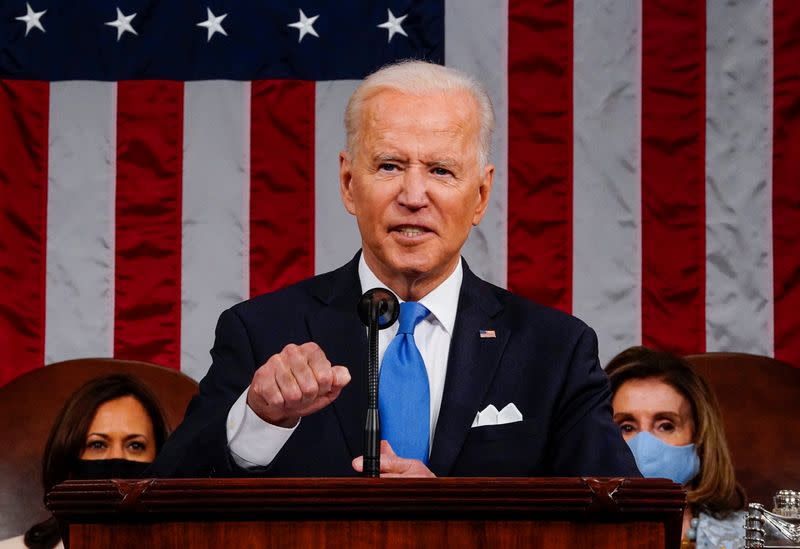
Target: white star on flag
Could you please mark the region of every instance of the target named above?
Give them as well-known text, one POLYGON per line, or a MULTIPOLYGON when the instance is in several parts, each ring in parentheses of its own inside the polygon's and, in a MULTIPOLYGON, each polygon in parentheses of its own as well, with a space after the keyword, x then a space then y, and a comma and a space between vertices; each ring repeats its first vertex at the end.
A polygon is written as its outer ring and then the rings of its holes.
POLYGON ((117 31, 117 40, 120 41, 122 35, 126 32, 130 32, 135 35, 139 35, 132 26, 130 21, 138 14, 134 13, 126 16, 118 7, 116 8, 117 14, 117 19, 114 21, 104 23, 109 26, 116 27, 117 31))
POLYGON ((300 8, 299 13, 300 21, 286 25, 295 28, 299 30, 299 34, 298 43, 301 42, 306 34, 310 34, 318 38, 319 36, 313 27, 314 22, 318 19, 319 15, 308 18, 300 8))
POLYGON ((215 16, 211 10, 207 6, 207 20, 197 24, 197 26, 207 28, 207 41, 210 41, 214 34, 218 32, 227 37, 227 33, 222 26, 221 23, 228 14, 223 14, 219 16, 215 16))
POLYGON ((402 27, 402 22, 407 16, 407 14, 400 17, 395 17, 391 10, 387 8, 388 18, 386 22, 378 25, 377 26, 388 30, 388 38, 387 42, 391 42, 393 36, 397 33, 407 37, 408 36, 402 27))
POLYGON ((40 21, 42 15, 46 13, 47 9, 40 12, 36 12, 31 8, 30 4, 26 2, 27 13, 23 16, 16 17, 15 19, 26 23, 26 28, 25 37, 34 28, 39 28, 42 32, 46 32, 40 21))

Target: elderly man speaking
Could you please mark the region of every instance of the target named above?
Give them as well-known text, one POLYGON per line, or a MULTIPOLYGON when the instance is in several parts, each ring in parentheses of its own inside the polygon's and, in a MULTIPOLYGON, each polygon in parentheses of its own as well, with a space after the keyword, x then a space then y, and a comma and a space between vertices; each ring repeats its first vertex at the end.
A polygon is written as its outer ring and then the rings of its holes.
POLYGON ((596 334, 578 319, 523 299, 475 277, 459 254, 472 226, 482 221, 492 188, 494 169, 488 159, 494 119, 490 100, 478 82, 457 70, 423 62, 408 61, 383 68, 366 78, 350 99, 346 111, 347 149, 339 156, 339 181, 343 205, 357 220, 363 249, 343 267, 239 304, 221 314, 211 355, 213 362, 183 422, 165 446, 151 472, 163 476, 253 475, 286 476, 354 476, 362 469, 363 429, 366 412, 367 336, 355 307, 363 291, 377 286, 389 288, 401 301, 399 322, 380 333, 380 408, 384 439, 381 446, 381 476, 640 476, 630 453, 611 417, 607 380, 598 363, 596 334))

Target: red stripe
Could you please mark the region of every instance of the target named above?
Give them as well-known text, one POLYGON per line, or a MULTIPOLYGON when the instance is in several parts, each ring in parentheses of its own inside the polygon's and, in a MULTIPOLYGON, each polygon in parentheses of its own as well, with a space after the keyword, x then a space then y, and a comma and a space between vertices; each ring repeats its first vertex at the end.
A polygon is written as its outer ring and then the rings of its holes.
POLYGON ((642 331, 645 345, 685 354, 705 351, 705 35, 706 3, 695 0, 645 0, 643 4, 642 117, 642 331))
POLYGON ((180 368, 181 265, 181 193, 183 126, 183 84, 178 82, 154 81, 130 81, 118 83, 115 302, 115 333, 114 352, 116 357, 148 361, 175 368, 180 368))
POLYGON ((0 357, 0 386, 27 371, 42 366, 44 361, 46 251, 49 101, 49 84, 41 82, 0 80, 0 185, 0 357))
POLYGON ((775 357, 800 367, 800 79, 797 74, 800 67, 800 4, 795 0, 774 0, 774 62, 773 157, 773 229, 775 357))
POLYGON ((508 256, 508 285, 511 290, 551 306, 570 312, 572 305, 572 86, 573 17, 571 1, 534 2, 522 0, 512 0, 509 5, 509 54, 508 65, 509 121, 508 256))
POLYGON ((314 145, 315 83, 302 81, 254 81, 252 85, 251 112, 251 182, 250 205, 250 290, 252 296, 268 292, 314 275, 314 145))

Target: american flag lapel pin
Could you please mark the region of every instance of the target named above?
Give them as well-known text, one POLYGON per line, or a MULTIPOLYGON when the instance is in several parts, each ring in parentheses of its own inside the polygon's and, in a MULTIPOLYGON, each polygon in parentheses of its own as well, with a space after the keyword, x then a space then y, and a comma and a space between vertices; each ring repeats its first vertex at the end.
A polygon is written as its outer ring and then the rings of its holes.
POLYGON ((484 339, 489 338, 496 338, 496 334, 494 330, 487 330, 481 329, 480 331, 479 329, 479 334, 480 338, 484 339))

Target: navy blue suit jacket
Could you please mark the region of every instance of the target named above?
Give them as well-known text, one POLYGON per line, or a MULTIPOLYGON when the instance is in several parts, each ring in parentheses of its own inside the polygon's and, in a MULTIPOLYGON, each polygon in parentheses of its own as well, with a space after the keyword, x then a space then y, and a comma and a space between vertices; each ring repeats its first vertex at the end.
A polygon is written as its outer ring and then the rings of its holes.
MULTIPOLYGON (((479 279, 465 265, 442 400, 428 467, 438 476, 640 476, 631 454, 611 416, 609 384, 598 362, 596 336, 592 329, 572 316, 535 304, 479 279), (477 412, 492 404, 499 410, 513 401, 524 417, 522 422, 470 428, 477 412), (479 330, 494 330, 496 338, 480 338, 479 330)), ((248 386, 256 369, 288 343, 318 342, 332 364, 348 366, 353 379, 333 404, 305 418, 268 468, 258 474, 273 476, 355 476, 350 460, 362 454, 366 404, 367 337, 355 308, 361 293, 356 257, 342 268, 244 302, 224 312, 219 319, 210 370, 200 385, 200 393, 190 404, 184 421, 170 438, 150 470, 151 476, 195 476, 248 474, 235 467, 227 449, 226 420, 230 407, 248 386)))

